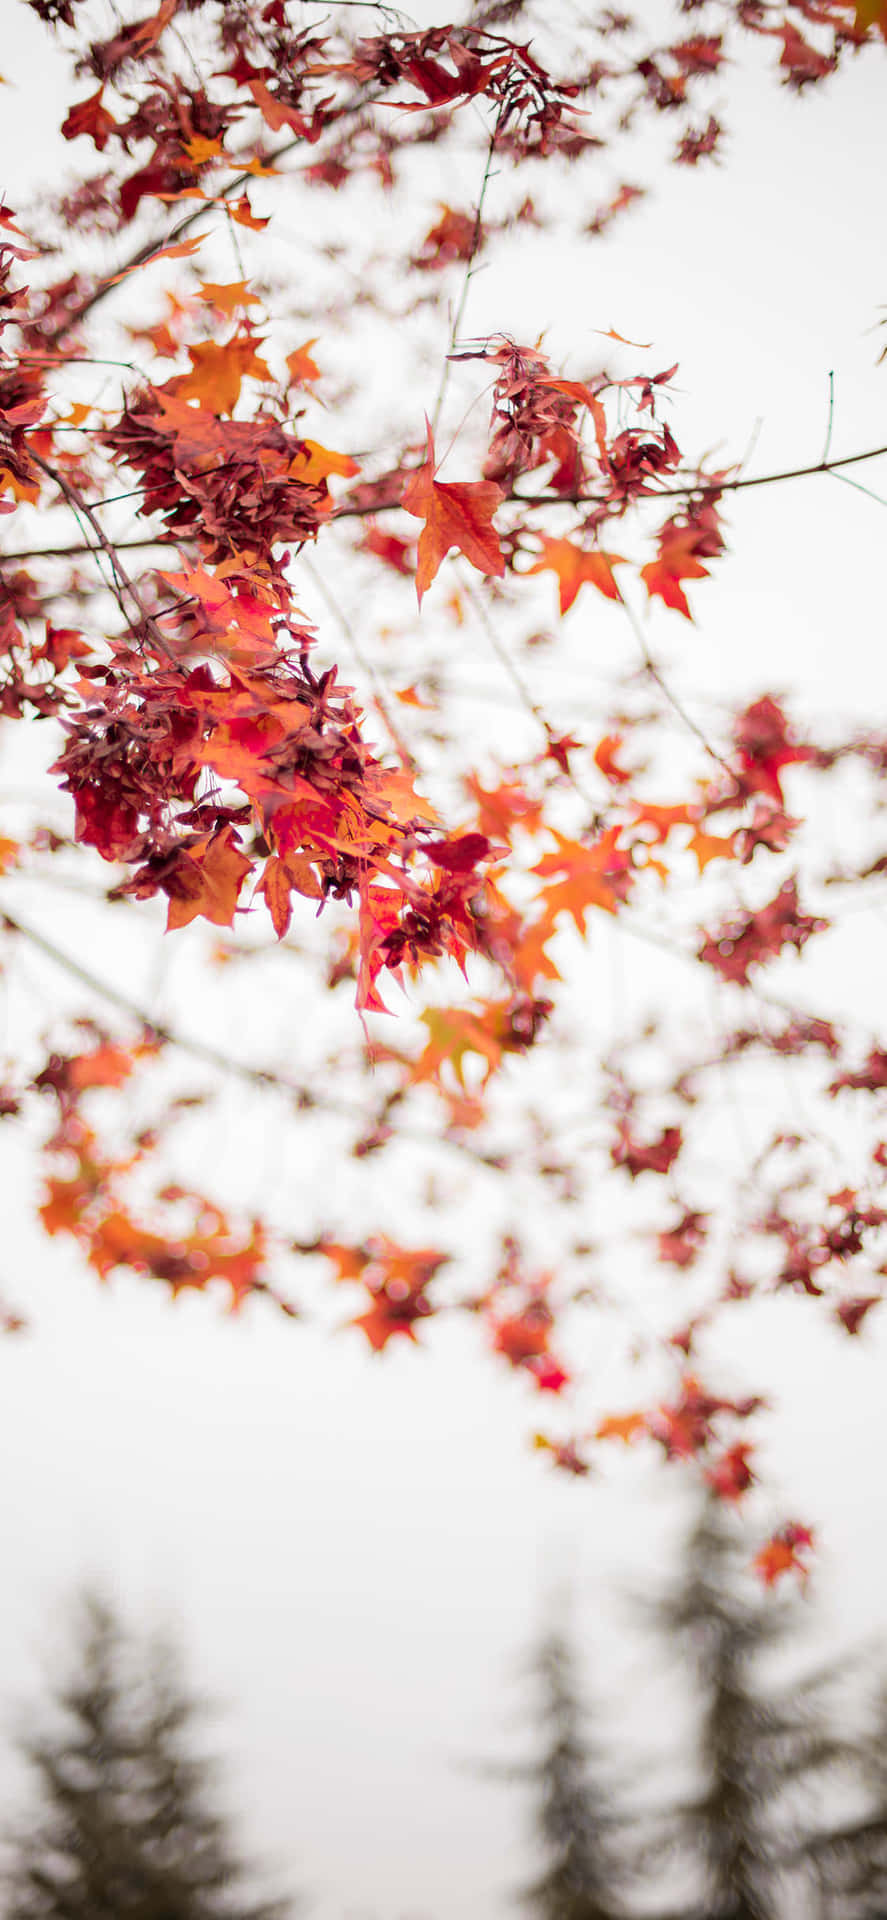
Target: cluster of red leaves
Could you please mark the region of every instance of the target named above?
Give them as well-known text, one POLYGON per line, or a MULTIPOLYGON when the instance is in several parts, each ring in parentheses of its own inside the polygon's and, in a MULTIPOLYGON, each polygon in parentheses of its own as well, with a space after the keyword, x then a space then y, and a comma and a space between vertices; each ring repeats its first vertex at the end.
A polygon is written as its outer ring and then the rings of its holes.
MULTIPOLYGON (((780 1243, 777 1269, 773 1283, 775 1289, 795 1289, 817 1299, 828 1293, 834 1274, 833 1262, 840 1268, 861 1255, 869 1255, 869 1241, 887 1222, 887 1209, 864 1201, 850 1188, 827 1196, 826 1207, 833 1217, 815 1225, 792 1217, 779 1203, 772 1205, 756 1223, 757 1230, 768 1239, 780 1243)), ((880 1292, 860 1297, 840 1297, 834 1307, 835 1316, 850 1334, 856 1334, 865 1314, 880 1300, 880 1292)), ((879 1275, 885 1271, 883 1265, 877 1268, 879 1275)))
POLYGON ((103 1279, 120 1269, 164 1282, 175 1295, 186 1289, 202 1289, 219 1279, 229 1288, 232 1312, 255 1292, 278 1299, 267 1278, 268 1240, 262 1222, 254 1218, 248 1231, 235 1229, 222 1209, 204 1197, 168 1183, 150 1195, 148 1209, 152 1225, 146 1226, 126 1195, 135 1171, 142 1168, 157 1144, 157 1134, 146 1130, 123 1157, 109 1155, 81 1111, 82 1096, 97 1089, 115 1089, 129 1079, 139 1053, 157 1051, 155 1042, 129 1053, 98 1034, 97 1043, 81 1055, 52 1056, 34 1082, 36 1090, 56 1096, 60 1119, 43 1146, 48 1168, 39 1216, 47 1235, 68 1234, 80 1248, 89 1266, 103 1279), (164 1212, 176 1221, 166 1231, 159 1228, 164 1212))

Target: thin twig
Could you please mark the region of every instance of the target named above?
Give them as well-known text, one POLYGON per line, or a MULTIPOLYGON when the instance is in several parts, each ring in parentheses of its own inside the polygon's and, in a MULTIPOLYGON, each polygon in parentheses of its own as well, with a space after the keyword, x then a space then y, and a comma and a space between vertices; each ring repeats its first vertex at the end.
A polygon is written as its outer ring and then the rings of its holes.
POLYGON ((645 672, 657 685, 667 701, 684 725, 700 742, 708 756, 716 762, 729 776, 731 784, 735 786, 736 774, 727 761, 710 743, 704 731, 688 712, 670 686, 650 652, 642 626, 634 609, 619 590, 618 598, 631 626, 641 653, 645 672))
POLYGON ((847 456, 830 460, 821 460, 815 464, 797 467, 760 476, 743 477, 719 482, 702 482, 670 488, 657 489, 656 498, 712 493, 731 492, 803 478, 887 455, 887 446, 881 446, 847 456))
MULTIPOLYGON (((521 703, 531 715, 544 734, 547 750, 557 739, 557 732, 540 706, 507 648, 502 644, 485 603, 466 578, 463 582, 463 591, 474 609, 492 650, 518 693, 521 703)), ((573 770, 567 766, 565 773, 577 793, 596 817, 597 805, 573 770)))
MULTIPOLYGON (((248 168, 237 172, 214 193, 201 200, 196 209, 182 218, 161 238, 148 242, 131 254, 114 275, 104 278, 95 289, 68 313, 58 327, 46 336, 50 346, 62 339, 114 289, 120 279, 178 241, 213 208, 224 204, 230 196, 249 185, 254 176, 248 168)), ((367 92, 343 107, 330 121, 331 125, 353 116, 380 96, 367 92)), ((264 163, 271 167, 302 144, 302 136, 296 135, 266 156, 264 163)))
POLYGON ((876 503, 882 506, 887 506, 887 499, 850 476, 836 470, 830 470, 830 477, 835 480, 848 486, 858 491, 876 503))
MULTIPOLYGON (((97 552, 92 542, 84 541, 63 546, 51 546, 22 549, 0 555, 0 565, 33 559, 77 557, 97 552)), ((177 547, 184 542, 180 539, 174 539, 167 535, 146 536, 113 541, 114 552, 160 548, 177 547)))
POLYGON ((55 484, 75 513, 84 517, 96 536, 99 548, 91 548, 92 552, 102 551, 108 558, 116 585, 115 594, 124 617, 129 621, 124 602, 124 594, 128 594, 133 602, 146 629, 165 658, 174 665, 180 665, 156 621, 144 605, 139 590, 124 567, 120 566, 115 545, 100 526, 93 510, 71 483, 49 463, 31 449, 30 456, 34 462, 55 484))
POLYGON ((358 666, 373 688, 373 703, 389 735, 405 771, 413 775, 417 770, 417 763, 407 744, 389 707, 386 695, 374 665, 364 652, 350 621, 326 582, 304 553, 300 556, 300 565, 307 574, 337 621, 358 666))
POLYGON ((470 284, 475 272, 476 257, 481 243, 483 210, 491 173, 497 137, 504 107, 504 102, 499 110, 490 133, 483 176, 475 210, 474 226, 460 296, 451 327, 448 349, 445 357, 438 390, 431 418, 432 434, 437 431, 449 381, 451 365, 450 355, 456 343, 466 308, 470 284))
POLYGON ((834 421, 834 371, 830 370, 828 375, 829 387, 829 395, 826 437, 822 457, 822 463, 827 464, 829 455, 834 421))

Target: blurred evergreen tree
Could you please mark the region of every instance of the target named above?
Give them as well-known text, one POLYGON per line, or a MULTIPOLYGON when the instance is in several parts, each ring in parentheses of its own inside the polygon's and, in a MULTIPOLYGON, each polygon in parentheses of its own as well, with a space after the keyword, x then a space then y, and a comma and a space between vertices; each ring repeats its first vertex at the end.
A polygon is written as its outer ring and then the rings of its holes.
POLYGON ((138 1653, 107 1606, 93 1598, 83 1602, 75 1668, 55 1692, 56 1726, 21 1740, 21 1750, 37 1780, 38 1800, 34 1816, 13 1838, 5 1878, 4 1920, 285 1920, 292 1909, 281 1903, 252 1902, 244 1893, 245 1869, 232 1849, 227 1822, 212 1804, 213 1766, 195 1755, 192 1740, 197 1704, 183 1688, 172 1652, 157 1645, 138 1653))
POLYGON ((813 1837, 817 1799, 824 1779, 846 1750, 830 1731, 822 1699, 831 1671, 800 1681, 768 1679, 762 1669, 768 1655, 773 1663, 798 1628, 795 1605, 755 1591, 742 1566, 748 1554, 722 1501, 707 1498, 690 1534, 679 1584, 655 1611, 677 1650, 699 1701, 700 1792, 664 1816, 669 1839, 688 1848, 701 1871, 704 1890, 700 1911, 705 1920, 785 1920, 796 1913, 809 1920, 826 1912, 813 1837))
POLYGON ((816 1865, 823 1894, 823 1910, 829 1920, 887 1920, 887 1684, 881 1679, 874 1703, 873 1726, 850 1749, 857 1806, 848 1810, 842 1818, 821 1826, 808 1842, 808 1849, 816 1865))
POLYGON ((510 1773, 530 1782, 533 1793, 533 1825, 545 1863, 542 1874, 518 1896, 537 1920, 614 1920, 621 1910, 617 1899, 624 1879, 618 1837, 622 1823, 615 1810, 612 1783, 606 1780, 603 1761, 587 1737, 575 1659, 570 1642, 564 1630, 554 1627, 545 1634, 531 1662, 538 1693, 541 1751, 537 1760, 510 1773))

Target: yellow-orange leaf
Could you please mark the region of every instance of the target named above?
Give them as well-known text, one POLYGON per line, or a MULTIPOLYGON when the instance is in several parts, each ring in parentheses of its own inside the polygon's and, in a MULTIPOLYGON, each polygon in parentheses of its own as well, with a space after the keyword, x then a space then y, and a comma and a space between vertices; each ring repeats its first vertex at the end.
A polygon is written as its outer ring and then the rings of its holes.
POLYGON ((617 1439, 628 1445, 647 1428, 646 1416, 639 1412, 632 1412, 624 1415, 610 1415, 601 1420, 595 1432, 595 1437, 599 1439, 617 1439))
POLYGON ((430 1036, 423 1052, 414 1063, 410 1077, 413 1082, 439 1079, 441 1068, 448 1060, 460 1087, 465 1089, 464 1064, 466 1054, 473 1054, 485 1061, 484 1083, 500 1064, 503 1051, 502 1043, 494 1028, 499 1024, 498 1010, 492 1009, 485 1017, 456 1007, 429 1008, 420 1017, 430 1036))
POLYGON ((19 479, 7 469, 0 467, 0 493, 8 490, 19 503, 36 504, 39 498, 40 488, 38 483, 31 483, 19 479))
POLYGON ((359 472, 359 466, 351 457, 326 448, 312 440, 306 440, 302 443, 303 449, 292 462, 289 471, 292 477, 306 484, 317 484, 332 474, 350 478, 359 472))
POLYGON ((189 158, 195 166, 202 166, 215 159, 225 158, 221 140, 217 139, 209 139, 204 136, 196 135, 184 144, 184 149, 189 158))
POLYGON ((857 30, 864 33, 876 25, 887 40, 887 0, 856 0, 854 24, 857 30))

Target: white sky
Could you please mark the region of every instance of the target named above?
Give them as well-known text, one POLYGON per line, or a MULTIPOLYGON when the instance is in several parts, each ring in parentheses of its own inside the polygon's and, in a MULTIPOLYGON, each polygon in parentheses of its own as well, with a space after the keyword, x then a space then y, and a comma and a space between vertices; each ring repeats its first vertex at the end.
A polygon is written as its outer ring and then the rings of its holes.
MULTIPOLYGON (((11 1137, 6 1174, 10 1227, 3 1291, 35 1308, 33 1333, 0 1346, 5 1581, 0 1585, 0 1688, 11 1722, 64 1629, 59 1598, 83 1577, 100 1576, 139 1620, 159 1612, 182 1628, 195 1681, 231 1705, 224 1735, 248 1841, 293 1885, 314 1895, 316 1920, 342 1915, 497 1920, 528 1867, 518 1793, 481 1782, 460 1763, 510 1749, 520 1721, 516 1666, 555 1584, 575 1584, 575 1626, 593 1653, 607 1576, 658 1579, 670 1530, 669 1479, 642 1458, 613 1459, 595 1486, 558 1480, 529 1449, 530 1394, 476 1354, 464 1331, 442 1326, 420 1354, 397 1343, 374 1365, 356 1333, 326 1338, 253 1311, 233 1323, 197 1299, 170 1306, 134 1284, 99 1290, 64 1245, 42 1243, 19 1223, 12 1200, 33 1174, 11 1137)), ((474 283, 467 331, 506 327, 530 339, 547 327, 550 356, 580 367, 598 326, 657 343, 658 365, 680 360, 679 440, 688 450, 722 438, 728 458, 743 452, 758 421, 756 471, 817 459, 823 447, 830 368, 836 376, 835 452, 887 441, 886 368, 875 372, 877 310, 887 299, 883 234, 887 118, 883 111, 883 63, 874 55, 800 101, 755 76, 729 75, 728 158, 717 170, 676 172, 602 243, 474 283)), ((731 559, 696 595, 697 629, 665 632, 687 697, 800 688, 802 714, 883 714, 883 508, 835 481, 747 493, 729 512, 731 559)), ((841 1641, 883 1623, 883 1338, 841 1343, 811 1330, 797 1360, 790 1312, 780 1348, 744 1354, 750 1376, 780 1383, 784 1411, 768 1450, 781 1507, 813 1518, 824 1539, 817 1585, 824 1618, 841 1641)), ((57 160, 51 132, 62 102, 42 31, 18 0, 0 0, 0 68, 11 85, 0 96, 0 160, 11 203, 57 160)), ((823 991, 876 1019, 882 1000, 884 923, 874 913, 853 974, 822 963, 823 991)), ((235 1143, 242 1093, 222 1109, 235 1143)), ((269 1182, 283 1162, 268 1128, 269 1182)))

